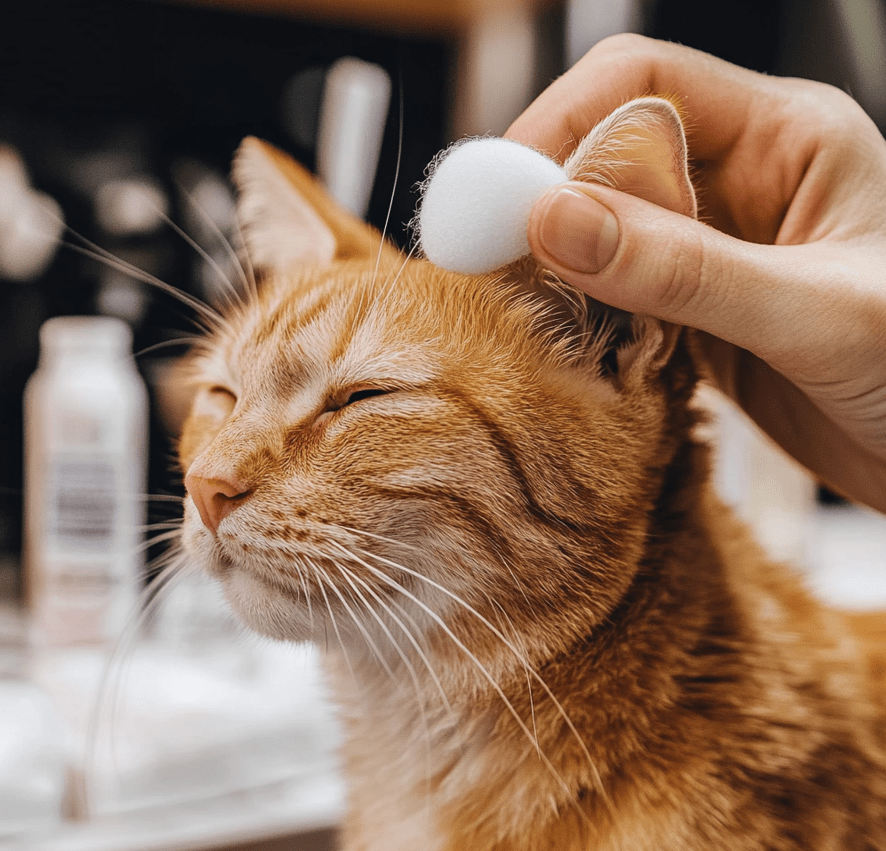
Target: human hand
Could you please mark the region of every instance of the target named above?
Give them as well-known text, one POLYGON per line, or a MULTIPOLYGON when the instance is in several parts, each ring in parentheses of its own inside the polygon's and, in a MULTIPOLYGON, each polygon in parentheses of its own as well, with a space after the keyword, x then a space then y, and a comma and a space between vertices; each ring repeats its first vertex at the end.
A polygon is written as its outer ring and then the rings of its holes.
POLYGON ((572 193, 555 187, 534 206, 527 234, 535 258, 568 282, 609 305, 700 329, 699 339, 717 384, 787 451, 838 491, 886 512, 886 142, 858 105, 838 90, 811 81, 766 77, 687 48, 626 34, 603 41, 545 91, 505 134, 563 161, 597 122, 630 98, 665 93, 682 104, 702 223, 599 184, 571 184, 572 193))

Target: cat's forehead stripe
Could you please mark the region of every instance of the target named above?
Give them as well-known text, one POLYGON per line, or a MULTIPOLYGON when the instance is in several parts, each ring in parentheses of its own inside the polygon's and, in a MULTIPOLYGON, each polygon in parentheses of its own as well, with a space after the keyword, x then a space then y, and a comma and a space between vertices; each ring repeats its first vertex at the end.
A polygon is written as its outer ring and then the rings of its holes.
POLYGON ((304 394, 320 395, 332 385, 380 382, 397 386, 414 386, 428 382, 439 374, 439 358, 432 357, 434 339, 423 331, 410 340, 402 317, 404 300, 374 277, 354 278, 352 286, 343 288, 340 281, 334 288, 326 281, 309 282, 308 286, 294 282, 290 289, 280 285, 266 300, 261 310, 254 311, 235 345, 237 367, 242 382, 250 395, 272 394, 279 399, 300 400, 299 407, 309 403, 304 394))

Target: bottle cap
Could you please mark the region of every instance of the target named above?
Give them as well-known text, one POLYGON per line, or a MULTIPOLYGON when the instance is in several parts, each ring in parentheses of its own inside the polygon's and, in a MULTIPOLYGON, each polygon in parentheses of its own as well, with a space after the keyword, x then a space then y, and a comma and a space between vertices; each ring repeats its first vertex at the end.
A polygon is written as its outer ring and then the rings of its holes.
POLYGON ((73 350, 104 352, 117 355, 130 353, 132 342, 132 331, 126 323, 113 317, 97 316, 63 316, 49 319, 42 326, 40 330, 41 350, 47 352, 65 352, 73 350))

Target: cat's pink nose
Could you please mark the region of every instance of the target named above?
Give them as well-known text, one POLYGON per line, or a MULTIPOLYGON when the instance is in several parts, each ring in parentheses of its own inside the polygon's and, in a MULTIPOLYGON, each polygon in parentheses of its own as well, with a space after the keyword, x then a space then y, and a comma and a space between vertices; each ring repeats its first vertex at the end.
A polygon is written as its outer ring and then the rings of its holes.
POLYGON ((190 474, 185 477, 184 483, 188 493, 193 500, 204 525, 215 535, 222 520, 251 495, 251 490, 237 482, 221 478, 208 478, 190 474))

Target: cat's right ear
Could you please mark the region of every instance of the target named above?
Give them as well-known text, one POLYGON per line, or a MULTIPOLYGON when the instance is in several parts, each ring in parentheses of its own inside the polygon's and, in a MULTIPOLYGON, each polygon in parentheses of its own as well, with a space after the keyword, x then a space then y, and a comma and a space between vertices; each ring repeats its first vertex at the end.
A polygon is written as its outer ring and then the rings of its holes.
POLYGON ((381 251, 383 256, 397 257, 397 250, 377 231, 338 205, 312 175, 286 154, 268 143, 248 136, 241 144, 234 158, 233 178, 238 190, 237 214, 251 265, 258 270, 280 272, 306 265, 325 265, 337 260, 374 257, 381 251))
MULTIPOLYGON (((686 140, 682 121, 676 106, 667 99, 656 97, 642 97, 626 103, 597 125, 582 141, 563 167, 572 180, 602 183, 691 218, 697 218, 697 202, 689 171, 686 140)), ((603 307, 604 314, 609 313, 609 333, 614 351, 608 356, 621 376, 632 370, 647 372, 659 370, 669 359, 680 335, 680 327, 648 317, 634 316, 603 307)))

